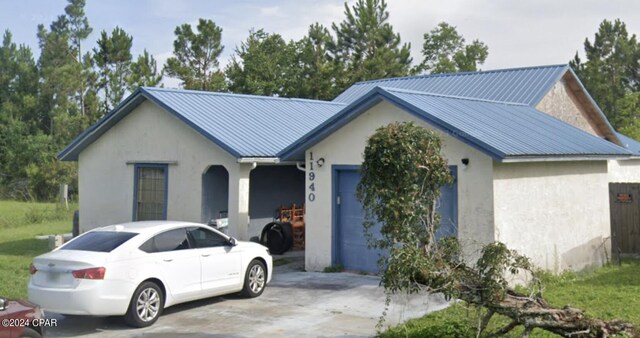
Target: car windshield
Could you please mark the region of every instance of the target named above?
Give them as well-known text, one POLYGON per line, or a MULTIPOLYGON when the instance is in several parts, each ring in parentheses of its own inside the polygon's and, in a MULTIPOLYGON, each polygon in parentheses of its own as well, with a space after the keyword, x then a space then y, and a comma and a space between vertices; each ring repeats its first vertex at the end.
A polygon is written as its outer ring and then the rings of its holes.
POLYGON ((93 231, 84 234, 71 242, 61 247, 61 250, 77 250, 99 252, 110 252, 118 247, 130 239, 137 235, 138 233, 109 231, 93 231))

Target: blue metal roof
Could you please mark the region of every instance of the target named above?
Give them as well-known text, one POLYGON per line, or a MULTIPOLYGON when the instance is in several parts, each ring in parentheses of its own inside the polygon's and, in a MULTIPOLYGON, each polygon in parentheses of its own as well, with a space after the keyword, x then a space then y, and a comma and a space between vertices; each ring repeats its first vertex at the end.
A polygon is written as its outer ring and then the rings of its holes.
POLYGON ((146 99, 157 104, 236 157, 273 157, 282 150, 345 107, 345 104, 313 100, 281 98, 185 90, 179 90, 143 87, 138 89, 114 110, 83 133, 57 156, 63 160, 76 160, 80 152, 146 99))
POLYGON ((386 100, 419 117, 443 131, 500 161, 556 157, 587 157, 592 158, 618 156, 625 157, 630 155, 629 151, 610 142, 590 134, 525 104, 515 104, 475 99, 471 99, 410 91, 394 88, 375 87, 366 94, 278 155, 286 159, 299 158, 305 150, 382 100, 386 100))
POLYGON ((357 83, 335 98, 333 102, 351 103, 377 86, 402 89, 439 94, 504 102, 519 103, 533 106, 538 103, 554 84, 570 69, 567 64, 556 65, 475 72, 469 72, 394 78, 369 81, 357 83))
POLYGON ((621 133, 617 132, 616 134, 624 146, 636 156, 640 155, 640 142, 632 138, 621 133))
MULTIPOLYGON (((80 135, 57 156, 63 160, 77 160, 80 152, 145 100, 154 102, 235 157, 279 157, 285 160, 304 158, 304 150, 351 120, 359 114, 382 100, 386 100, 417 116, 498 160, 515 160, 529 158, 632 156, 640 153, 640 142, 624 139, 630 151, 583 131, 537 110, 533 107, 563 75, 570 74, 581 84, 567 65, 556 65, 491 71, 388 79, 358 83, 339 96, 334 102, 155 88, 139 88, 116 108, 80 135)), ((623 138, 619 135, 612 134, 614 138, 623 138)))

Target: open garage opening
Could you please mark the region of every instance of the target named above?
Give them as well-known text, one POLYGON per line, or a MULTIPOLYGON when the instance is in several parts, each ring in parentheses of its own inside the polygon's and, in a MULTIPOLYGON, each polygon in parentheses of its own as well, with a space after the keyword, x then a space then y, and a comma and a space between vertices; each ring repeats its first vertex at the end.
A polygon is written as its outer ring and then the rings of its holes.
POLYGON ((259 238, 264 227, 268 224, 275 221, 281 220, 280 209, 290 209, 294 206, 299 209, 303 209, 305 190, 304 186, 305 182, 305 174, 294 165, 266 165, 264 166, 259 166, 251 171, 250 176, 249 211, 250 219, 249 232, 249 236, 259 238))

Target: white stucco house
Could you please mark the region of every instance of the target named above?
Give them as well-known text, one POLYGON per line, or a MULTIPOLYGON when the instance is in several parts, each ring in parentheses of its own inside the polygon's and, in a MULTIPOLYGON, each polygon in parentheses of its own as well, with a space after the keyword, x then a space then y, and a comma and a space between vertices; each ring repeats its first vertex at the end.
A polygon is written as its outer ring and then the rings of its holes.
POLYGON ((84 231, 102 225, 146 219, 167 219, 206 222, 223 211, 228 213, 231 234, 245 240, 258 234, 280 205, 305 203, 306 270, 319 270, 338 263, 351 270, 374 271, 377 254, 367 249, 361 226, 363 211, 354 194, 366 140, 377 128, 398 121, 410 121, 441 134, 444 154, 457 181, 443 188, 439 209, 443 218, 441 234, 458 236, 471 258, 480 245, 499 240, 531 257, 536 264, 553 272, 602 264, 611 255, 612 235, 611 183, 640 183, 640 144, 616 132, 567 64, 480 72, 384 79, 355 84, 331 102, 152 88, 140 88, 57 155, 64 161, 79 161, 80 230, 84 231))

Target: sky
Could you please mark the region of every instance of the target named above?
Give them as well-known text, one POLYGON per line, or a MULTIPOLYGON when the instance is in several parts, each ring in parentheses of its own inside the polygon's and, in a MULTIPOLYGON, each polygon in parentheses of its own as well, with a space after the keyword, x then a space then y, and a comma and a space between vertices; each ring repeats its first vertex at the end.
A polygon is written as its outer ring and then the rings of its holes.
MULTIPOLYGON (((632 0, 400 0, 387 0, 390 16, 389 20, 404 42, 410 42, 414 65, 420 61, 423 35, 443 21, 455 26, 468 42, 478 39, 489 46, 489 58, 480 68, 484 70, 567 63, 578 51, 582 53, 585 38, 592 40, 602 19, 614 20, 618 18, 625 22, 630 34, 640 34, 640 1, 632 0)), ((311 24, 318 22, 326 26, 343 21, 345 0, 312 1, 308 0, 238 0, 232 1, 210 0, 87 0, 86 12, 94 31, 84 45, 93 48, 101 30, 109 32, 118 25, 134 38, 132 52, 136 55, 146 49, 162 64, 172 55, 175 27, 184 23, 197 24, 198 18, 210 19, 223 29, 222 42, 225 47, 220 59, 222 67, 228 62, 236 47, 247 38, 249 30, 263 28, 268 32, 278 33, 286 39, 301 39, 311 24)), ((38 55, 36 33, 38 24, 49 25, 58 15, 63 14, 67 0, 0 0, 0 30, 11 30, 15 42, 29 44, 38 55)), ((169 79, 164 82, 167 87, 177 87, 180 81, 169 79)), ((348 0, 349 6, 356 1, 348 0)))

